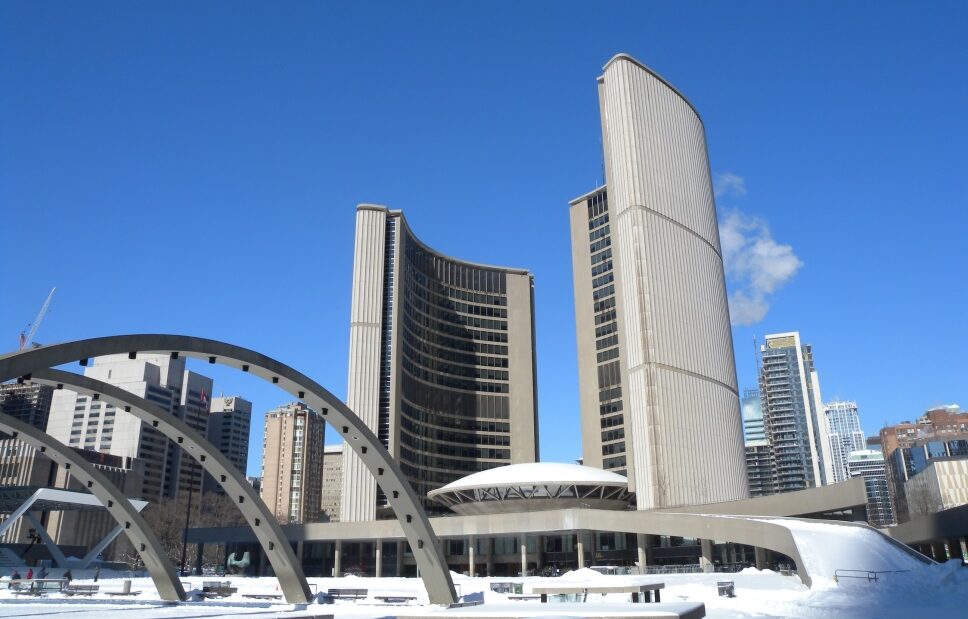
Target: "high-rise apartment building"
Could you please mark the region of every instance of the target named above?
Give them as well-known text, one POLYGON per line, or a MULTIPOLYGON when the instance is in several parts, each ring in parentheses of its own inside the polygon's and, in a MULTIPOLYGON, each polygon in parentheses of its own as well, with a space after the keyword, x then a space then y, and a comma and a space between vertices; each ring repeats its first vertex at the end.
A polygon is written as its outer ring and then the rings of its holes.
MULTIPOLYGON (((191 457, 182 457, 180 448, 155 429, 135 416, 100 400, 64 389, 54 391, 47 431, 51 436, 70 446, 116 455, 125 458, 137 458, 146 462, 141 498, 151 501, 174 497, 180 492, 201 490, 202 466, 193 466, 191 457)), ((127 354, 99 357, 84 369, 84 375, 116 386, 153 403, 166 412, 177 417, 204 435, 207 431, 208 411, 208 396, 212 388, 212 379, 185 369, 185 358, 174 359, 167 355, 138 353, 133 360, 127 354)))
POLYGON ((769 495, 774 493, 774 481, 775 473, 771 446, 766 437, 760 394, 755 390, 745 390, 741 402, 741 406, 744 430, 745 455, 748 485, 751 498, 769 495))
POLYGON ((834 401, 824 405, 830 448, 832 476, 831 483, 837 483, 849 479, 848 464, 851 452, 866 450, 866 438, 861 428, 856 401, 834 401))
MULTIPOLYGON (((361 205, 357 210, 350 336, 349 373, 347 404, 382 441, 419 497, 470 473, 508 464, 536 461, 538 455, 533 314, 533 278, 526 270, 481 265, 445 256, 417 240, 400 211, 391 211, 381 206, 361 205)), ((376 482, 353 451, 345 450, 340 521, 365 521, 375 518, 378 499, 376 482)), ((430 510, 441 506, 424 502, 430 510)))
POLYGON ((325 422, 319 413, 300 402, 295 402, 266 412, 262 462, 261 497, 269 509, 282 524, 319 521, 322 486, 322 472, 325 422))
POLYGON ((633 58, 621 53, 608 61, 598 82, 606 185, 570 202, 570 214, 584 464, 627 475, 639 509, 699 504, 746 498, 748 490, 743 458, 743 435, 721 250, 703 124, 695 109, 673 86, 633 58))
POLYGON ((864 478, 867 497, 867 511, 868 521, 871 526, 884 527, 894 524, 895 520, 886 478, 885 462, 882 452, 875 450, 860 449, 848 453, 847 472, 849 478, 860 476, 864 478))
MULTIPOLYGON (((238 396, 219 396, 211 398, 207 437, 210 442, 219 449, 241 473, 245 474, 247 466, 252 403, 238 396)), ((204 491, 221 491, 221 486, 210 475, 205 474, 204 491)))
POLYGON ((968 434, 968 412, 963 411, 956 405, 948 405, 928 409, 915 422, 905 421, 893 426, 887 426, 880 430, 880 441, 885 458, 889 457, 897 447, 911 447, 915 442, 936 439, 942 440, 947 436, 961 435, 968 434))
POLYGON ((340 509, 342 493, 343 459, 343 445, 325 445, 323 459, 321 512, 329 521, 338 522, 340 518, 340 509))
POLYGON ((13 383, 0 384, 0 412, 10 416, 41 430, 45 430, 47 426, 53 393, 52 387, 27 383, 23 384, 13 383))
POLYGON ((775 469, 775 492, 788 492, 832 483, 833 471, 831 466, 830 445, 817 374, 814 365, 811 345, 801 345, 799 332, 767 335, 760 349, 761 359, 759 376, 760 390, 766 433, 772 449, 775 469))

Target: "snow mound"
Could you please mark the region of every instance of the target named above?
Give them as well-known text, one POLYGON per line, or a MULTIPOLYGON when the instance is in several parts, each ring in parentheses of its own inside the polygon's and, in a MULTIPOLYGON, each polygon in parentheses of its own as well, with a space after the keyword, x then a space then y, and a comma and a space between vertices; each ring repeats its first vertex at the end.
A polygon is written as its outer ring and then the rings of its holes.
POLYGON ((588 568, 582 568, 577 570, 569 571, 558 578, 562 580, 581 580, 605 578, 605 575, 595 570, 588 568))

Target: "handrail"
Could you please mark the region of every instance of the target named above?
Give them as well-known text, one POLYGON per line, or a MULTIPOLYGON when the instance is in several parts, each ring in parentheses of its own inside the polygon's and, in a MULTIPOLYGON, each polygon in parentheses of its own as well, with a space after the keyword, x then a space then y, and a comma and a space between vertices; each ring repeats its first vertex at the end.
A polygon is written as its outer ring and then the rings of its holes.
POLYGON ((863 570, 835 569, 834 581, 838 583, 840 578, 846 578, 865 579, 869 582, 878 582, 880 574, 892 574, 908 572, 911 570, 885 570, 879 571, 863 570))

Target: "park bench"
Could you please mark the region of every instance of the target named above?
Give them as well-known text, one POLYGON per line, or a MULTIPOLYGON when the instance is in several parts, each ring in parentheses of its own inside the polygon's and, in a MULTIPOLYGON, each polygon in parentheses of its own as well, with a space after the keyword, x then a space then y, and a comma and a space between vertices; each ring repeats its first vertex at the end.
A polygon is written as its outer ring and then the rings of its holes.
POLYGON ((727 597, 731 598, 735 597, 734 581, 718 581, 717 584, 718 595, 722 597, 727 597))
POLYGON ((414 596, 400 595, 379 595, 373 597, 384 602, 388 604, 401 604, 418 599, 414 596))
POLYGON ((45 593, 56 592, 61 592, 67 583, 66 579, 33 579, 29 580, 23 579, 9 582, 9 587, 15 594, 26 595, 41 595, 45 593))
POLYGON ((242 594, 242 597, 251 599, 264 600, 276 600, 282 598, 282 594, 242 594))
POLYGON ((64 594, 68 596, 83 595, 90 596, 99 591, 99 585, 68 585, 63 591, 64 594))
POLYGON ((573 585, 537 586, 532 588, 532 594, 540 594, 542 603, 548 602, 548 595, 582 595, 582 602, 586 601, 588 593, 605 595, 612 593, 631 594, 631 601, 636 604, 640 601, 660 603, 660 590, 664 587, 664 583, 649 583, 645 584, 600 586, 573 585))
POLYGON ((508 600, 518 601, 541 600, 541 595, 537 594, 508 594, 508 600))
POLYGON ((368 589, 335 588, 327 589, 327 594, 334 599, 357 599, 366 598, 368 594, 368 589))
POLYGON ((231 581, 203 581, 202 586, 202 596, 217 598, 230 596, 238 591, 238 587, 231 587, 231 581))

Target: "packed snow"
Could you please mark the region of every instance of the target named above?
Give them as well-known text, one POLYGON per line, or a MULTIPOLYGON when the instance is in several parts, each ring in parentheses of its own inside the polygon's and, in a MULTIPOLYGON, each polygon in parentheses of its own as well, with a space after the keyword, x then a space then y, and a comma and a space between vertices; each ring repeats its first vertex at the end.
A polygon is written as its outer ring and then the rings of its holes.
MULTIPOLYGON (((452 573, 456 587, 463 599, 484 599, 484 607, 474 607, 474 613, 486 609, 490 617, 554 613, 561 615, 581 613, 581 605, 545 604, 530 600, 512 600, 512 596, 491 591, 491 582, 522 582, 525 594, 538 585, 568 584, 610 585, 663 582, 662 602, 704 602, 708 617, 716 619, 823 618, 905 618, 935 616, 962 616, 968 606, 968 571, 957 560, 942 564, 912 564, 910 570, 873 581, 844 579, 810 590, 797 577, 749 568, 740 573, 674 574, 643 576, 606 576, 588 569, 571 572, 557 578, 527 577, 470 578, 452 573), (735 583, 736 598, 718 597, 716 582, 729 579, 735 583)), ((73 619, 155 619, 190 616, 198 619, 239 617, 266 618, 329 614, 360 619, 439 614, 444 619, 448 614, 443 607, 430 606, 421 580, 413 578, 369 578, 348 576, 339 578, 309 578, 313 589, 323 592, 330 588, 367 588, 368 598, 356 601, 339 599, 333 604, 296 605, 245 598, 246 594, 281 594, 277 579, 225 576, 239 592, 223 599, 171 605, 160 601, 150 578, 133 578, 132 590, 143 592, 134 598, 111 598, 104 592, 121 590, 123 574, 104 571, 99 580, 100 592, 90 598, 70 598, 59 594, 23 599, 6 590, 0 590, 0 617, 43 617, 65 615, 73 619), (385 604, 375 598, 382 595, 413 595, 418 599, 402 604, 385 604)), ((635 610, 623 595, 611 594, 604 596, 589 595, 583 607, 604 612, 612 616, 635 610)), ((201 591, 202 582, 217 578, 194 576, 182 578, 190 590, 201 591)), ((92 571, 75 571, 74 584, 94 584, 92 571)), ((51 577, 58 577, 61 570, 51 570, 51 577)))

